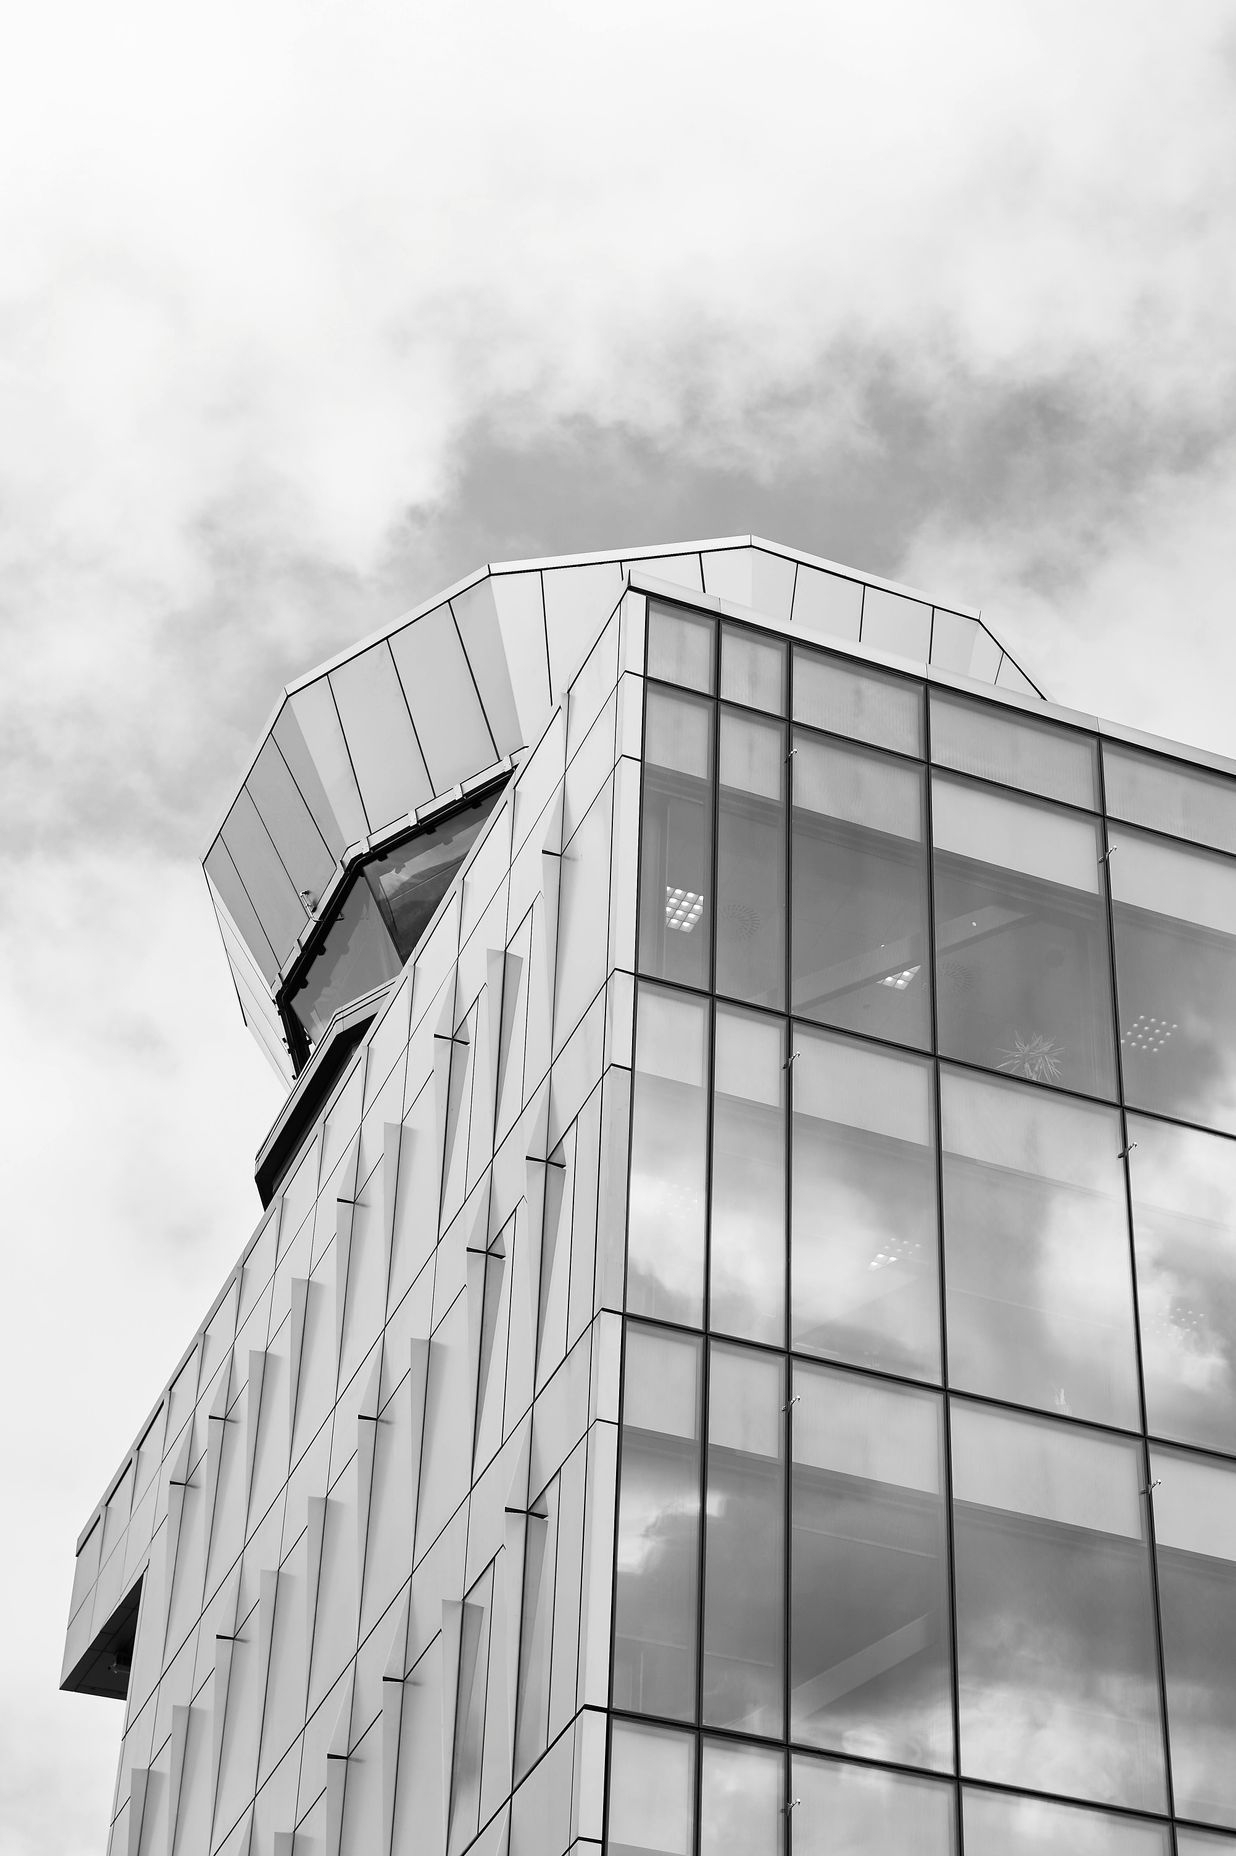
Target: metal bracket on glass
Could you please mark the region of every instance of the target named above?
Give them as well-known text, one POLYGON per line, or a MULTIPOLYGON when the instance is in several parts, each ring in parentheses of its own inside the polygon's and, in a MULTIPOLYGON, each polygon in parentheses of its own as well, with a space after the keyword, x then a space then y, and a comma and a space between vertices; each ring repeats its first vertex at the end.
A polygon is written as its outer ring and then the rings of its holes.
POLYGON ((787 1414, 791 1412, 793 1408, 801 1399, 802 1394, 794 1394, 782 1408, 783 1413, 787 1414))
POLYGON ((801 1801, 797 1798, 788 1800, 782 1808, 787 1817, 798 1807, 801 1801))
POLYGON ((1119 846, 1114 844, 1109 846, 1100 856, 1099 861, 1101 865, 1107 863, 1114 852, 1119 846))
POLYGON ((1137 1146, 1137 1141, 1129 1141, 1126 1145, 1119 1150, 1118 1157, 1125 1160, 1137 1146))

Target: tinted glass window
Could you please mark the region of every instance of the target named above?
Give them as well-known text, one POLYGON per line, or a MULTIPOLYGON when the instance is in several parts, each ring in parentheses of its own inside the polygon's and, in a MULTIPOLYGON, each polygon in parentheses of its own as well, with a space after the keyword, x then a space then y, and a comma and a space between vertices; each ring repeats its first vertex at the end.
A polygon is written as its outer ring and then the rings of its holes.
POLYGON ((694 986, 707 986, 710 975, 712 852, 712 704, 649 687, 646 696, 639 956, 642 972, 694 986))

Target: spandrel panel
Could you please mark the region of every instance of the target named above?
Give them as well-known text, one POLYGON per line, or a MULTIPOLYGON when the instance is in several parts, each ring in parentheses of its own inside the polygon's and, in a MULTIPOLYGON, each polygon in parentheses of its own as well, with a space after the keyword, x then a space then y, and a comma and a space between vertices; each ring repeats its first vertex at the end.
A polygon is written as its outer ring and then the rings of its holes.
POLYGON ((778 715, 785 713, 787 647, 784 640, 740 626, 722 624, 720 694, 723 699, 778 715))
POLYGON ((793 1383, 790 1679, 791 1737, 800 1743, 941 1770, 953 1767, 952 1684, 940 1397, 833 1369, 796 1364, 793 1383))
POLYGON ((607 1851, 610 1856, 691 1856, 694 1846, 694 1792, 695 1738, 688 1734, 615 1720, 612 1730, 607 1851))
POLYGON ((863 583, 799 562, 794 589, 792 616, 794 625, 825 636, 856 643, 860 637, 863 591, 863 583))
POLYGON ((931 1033, 923 777, 918 769, 874 752, 794 731, 792 842, 792 1009, 801 1017, 927 1049, 931 1033))
POLYGON ((242 788, 222 827, 221 836, 272 945, 281 960, 287 957, 308 920, 306 904, 297 894, 246 788, 242 788))
POLYGON ((272 743, 277 748, 321 835, 332 863, 341 855, 347 843, 364 832, 352 834, 352 839, 345 835, 310 753, 290 699, 284 702, 272 729, 272 743))
POLYGON ((274 951, 236 870, 223 838, 218 838, 207 855, 204 866, 207 875, 267 984, 273 986, 277 978, 280 962, 274 951))
POLYGON ((955 1511, 956 1599, 962 1771, 968 1776, 1141 1810, 1163 1810, 1165 1795, 1160 1703, 1140 1445, 1070 1423, 1008 1414, 953 1401, 952 1456, 955 1511))
POLYGON ((933 762, 969 775, 1092 810, 1097 807, 1097 740, 1078 731, 1030 718, 992 703, 977 703, 933 690, 931 694, 931 749, 933 762))
POLYGON ((923 687, 910 679, 852 665, 839 658, 796 645, 793 656, 793 717, 794 721, 880 747, 918 757, 922 755, 923 717, 923 687))
POLYGON ((941 1054, 1032 1081, 1110 1098, 1115 1094, 1114 1040, 1106 914, 1101 888, 1101 847, 1097 823, 1079 815, 1001 795, 983 787, 936 776, 932 784, 934 839, 938 1033, 941 1054))
POLYGON ((864 592, 861 639, 863 644, 900 656, 927 662, 929 657, 932 609, 929 605, 867 584, 864 592))
POLYGON ((701 1327, 703 1323, 707 1136, 708 1008, 703 1001, 643 985, 639 990, 629 1198, 627 1262, 627 1311, 701 1327))
POLYGON ((1136 1116, 1129 1116, 1130 1168, 1140 1325, 1148 1427, 1152 1434, 1227 1452, 1236 1451, 1236 1144, 1218 1136, 1136 1116))
POLYGON ((1125 1097, 1132 1106, 1236 1132, 1236 860, 1122 829, 1111 831, 1110 868, 1125 1097))
POLYGON ((771 1354, 714 1344, 710 1350, 702 1700, 703 1723, 763 1737, 779 1737, 783 1730, 785 1389, 783 1359, 771 1354))
POLYGON ((974 675, 975 658, 982 629, 977 619, 937 607, 933 611, 931 662, 933 666, 954 674, 969 676, 974 675))
POLYGON ((1116 1111, 1060 1098, 1027 1085, 943 1069, 941 1078, 944 1220, 950 1382, 957 1388, 1130 1429, 1140 1428, 1130 1256, 1120 1121, 1116 1111))
POLYGON ((246 782, 266 828, 305 908, 312 908, 334 872, 335 861, 274 739, 267 739, 246 782))
MULTIPOLYGON (((291 694, 276 726, 276 738, 303 790, 308 791, 307 781, 319 778, 344 848, 364 838, 371 829, 361 799, 328 677, 321 677, 291 694)), ((330 834, 324 824, 324 835, 330 843, 330 834)))
POLYGON ((702 1343, 697 1339, 627 1323, 614 1632, 614 1705, 629 1711, 689 1720, 695 1716, 699 1528, 700 1524, 700 1406, 702 1343))
POLYGON ((651 678, 704 693, 712 693, 715 687, 716 621, 710 617, 693 613, 650 599, 648 605, 647 632, 647 674, 651 678))
POLYGON ((792 1762, 791 1795, 797 1802, 792 1816, 793 1856, 912 1856, 956 1856, 954 1792, 951 1785, 839 1761, 795 1755, 792 1762))
POLYGON ((1236 1762, 1231 1754, 1236 1733, 1236 1466, 1156 1448, 1151 1455, 1164 1660, 1175 1807, 1180 1815, 1236 1829, 1236 1762))
POLYGON ((710 1325, 714 1331, 777 1345, 784 1345, 786 1238, 786 1189, 785 1064, 783 1020, 718 1006, 715 1031, 714 1106, 710 1248, 710 1325))
POLYGON ((1111 817, 1230 853, 1236 853, 1236 779, 1199 767, 1193 767, 1106 741, 1102 744, 1106 809, 1111 817))
POLYGON ((963 1792, 963 1822, 966 1856, 1057 1856, 1066 1850, 1069 1856, 1172 1856, 1168 1825, 1085 1808, 966 1787, 963 1792))
POLYGON ((704 1740, 701 1751, 700 1856, 785 1856, 785 1755, 780 1751, 760 1749, 737 1742, 704 1740))
POLYGON ((343 727, 350 759, 360 788, 371 833, 380 830, 424 803, 433 793, 388 643, 382 641, 331 671, 329 679, 343 727))
POLYGON ((785 729, 778 723, 765 721, 722 707, 720 718, 718 820, 717 833, 716 990, 725 996, 774 1009, 783 1005, 785 950, 785 729))
POLYGON ((646 700, 638 959, 641 972, 701 988, 709 984, 712 920, 713 704, 648 686, 646 700))
POLYGON ((440 793, 479 772, 501 757, 491 735, 449 605, 442 605, 392 635, 390 647, 409 708, 412 713, 433 790, 440 793))
POLYGON ((793 1131, 791 1216, 792 1344, 796 1350, 935 1381, 940 1375, 939 1275, 931 1069, 929 1063, 795 1026, 792 1078, 793 1131))
POLYGON ((375 987, 395 978, 403 966, 378 906, 363 875, 355 880, 318 953, 289 999, 289 1006, 304 1030, 311 1046, 315 1046, 336 1011, 375 987))

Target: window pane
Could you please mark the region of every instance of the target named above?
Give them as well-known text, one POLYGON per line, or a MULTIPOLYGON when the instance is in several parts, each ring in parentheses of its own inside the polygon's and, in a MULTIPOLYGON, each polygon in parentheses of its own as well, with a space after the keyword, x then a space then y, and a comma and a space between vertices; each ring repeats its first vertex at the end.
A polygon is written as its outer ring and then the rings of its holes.
POLYGON ((1236 781, 1223 775, 1104 741, 1103 752, 1106 809, 1112 817, 1236 854, 1236 781))
POLYGON ((1149 1560, 1144 1529, 1142 1447, 1073 1424, 1009 1415, 953 1402, 952 1435, 962 1771, 971 1776, 1141 1809, 1163 1809, 1164 1773, 1149 1560))
POLYGON ((648 605, 647 671, 649 677, 708 693, 713 690, 713 668, 715 621, 707 616, 664 605, 650 599, 648 605))
POLYGON ((627 1306, 629 1311, 701 1327, 703 1315, 707 1124, 708 1010, 705 1002, 643 985, 639 990, 628 1219, 627 1306))
POLYGON ((933 690, 931 694, 931 750, 933 762, 991 781, 1091 809, 1097 807, 1097 741, 1084 733, 1020 715, 993 704, 978 704, 933 690))
POLYGON ((793 830, 792 853, 793 923, 792 962, 793 1010, 819 1021, 924 1048, 930 1044, 926 872, 923 844, 923 782, 919 770, 872 752, 829 742, 796 730, 793 766, 793 830))
POLYGON ((641 972, 701 987, 708 986, 711 925, 712 833, 712 704, 647 688, 642 835, 639 958, 641 972))
POLYGON ((784 1606, 784 1375, 781 1357, 715 1344, 710 1351, 708 1459, 703 1666, 703 1718, 706 1725, 730 1727, 765 1736, 780 1736, 782 1729, 784 1606))
POLYGON ((940 1378, 940 1353, 935 1151, 929 1064, 794 1026, 792 1208, 792 1344, 798 1350, 927 1379, 940 1378))
POLYGON ((1236 1131, 1236 861, 1123 830, 1112 832, 1111 872, 1125 1098, 1138 1107, 1236 1131))
POLYGON ((1153 1433, 1230 1452, 1236 1439, 1236 1145, 1219 1137, 1135 1116, 1129 1118, 1131 1179, 1147 1423, 1153 1433))
POLYGON ((785 728, 722 708, 720 726, 717 886, 716 990, 721 994, 774 1008, 783 1004, 785 945, 785 728))
POLYGON ((944 1070, 941 1080, 949 1383, 1010 1401, 1131 1428, 1140 1428, 1129 1240, 1119 1118, 1116 1111, 1072 1102, 1024 1085, 944 1070))
POLYGON ((702 1754, 701 1821, 701 1856, 783 1856, 785 1820, 784 1753, 743 1746, 737 1742, 704 1740, 702 1754))
POLYGON ((325 939, 289 999, 289 1007, 305 1031, 311 1048, 315 1046, 337 1010, 397 976, 403 965, 374 897, 362 875, 354 881, 325 939))
POLYGON ((936 861, 935 892, 939 1038, 942 1053, 991 1069, 1092 1094, 1113 1096, 1115 1084, 1110 975, 1097 822, 937 776, 932 787, 936 861))
POLYGON ((627 1323, 615 1623, 614 1701, 619 1708, 690 1720, 695 1716, 696 1634, 700 1492, 700 1341, 627 1323))
POLYGON ((1154 1500, 1168 1716, 1175 1803, 1179 1814, 1236 1828, 1236 1764, 1232 1752, 1236 1726, 1236 1468, 1170 1451, 1152 1452, 1152 1477, 1157 1483, 1154 1500))
POLYGON ((1041 1800, 965 1788, 963 1795, 963 1822, 966 1856, 1056 1856, 1067 1851, 1069 1856, 1171 1856, 1170 1833, 1166 1825, 1041 1800))
POLYGON ((721 698, 780 715, 785 713, 786 645, 782 640, 741 627, 722 624, 721 698))
POLYGON ((911 680, 851 666, 839 658, 796 646, 793 659, 794 677, 793 719, 797 722, 910 755, 922 756, 922 687, 911 680))
POLYGON ((608 1837, 606 1847, 610 1856, 691 1856, 694 1836, 694 1735, 614 1721, 612 1731, 608 1837))
POLYGON ((953 1747, 948 1581, 942 1480, 939 1396, 822 1368, 798 1365, 794 1369, 791 1604, 791 1737, 797 1741, 916 1765, 952 1769, 953 1747))
POLYGON ((796 1803, 792 1816, 793 1856, 932 1856, 952 1856, 956 1848, 952 1786, 837 1761, 794 1756, 791 1791, 796 1803))
POLYGON ((1176 1856, 1232 1856, 1236 1849, 1236 1839, 1217 1833, 1188 1829, 1181 1827, 1176 1832, 1176 1856))
POLYGON ((786 1232, 785 1152, 785 1069, 783 1021, 721 1007, 717 1008, 710 1261, 710 1325, 716 1331, 784 1345, 786 1232))
POLYGON ((366 867, 365 875, 391 931, 402 961, 408 959, 419 942, 443 895, 501 794, 497 788, 481 801, 423 833, 366 867))

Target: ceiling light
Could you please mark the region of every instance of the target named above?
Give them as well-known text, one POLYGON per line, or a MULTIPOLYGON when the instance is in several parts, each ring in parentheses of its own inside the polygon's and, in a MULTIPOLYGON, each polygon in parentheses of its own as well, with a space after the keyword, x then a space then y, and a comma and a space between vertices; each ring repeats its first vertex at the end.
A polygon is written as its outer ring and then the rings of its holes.
POLYGON ((916 965, 896 973, 892 973, 881 978, 879 984, 903 992, 910 984, 920 970, 920 965, 916 965))
POLYGON ((1179 1029, 1178 1023, 1146 1014, 1139 1014, 1122 1035, 1121 1043, 1125 1048, 1156 1054, 1160 1051, 1174 1032, 1179 1029))
POLYGON ((703 896, 692 891, 666 886, 666 924, 668 928, 689 934, 700 918, 703 908, 703 896))

